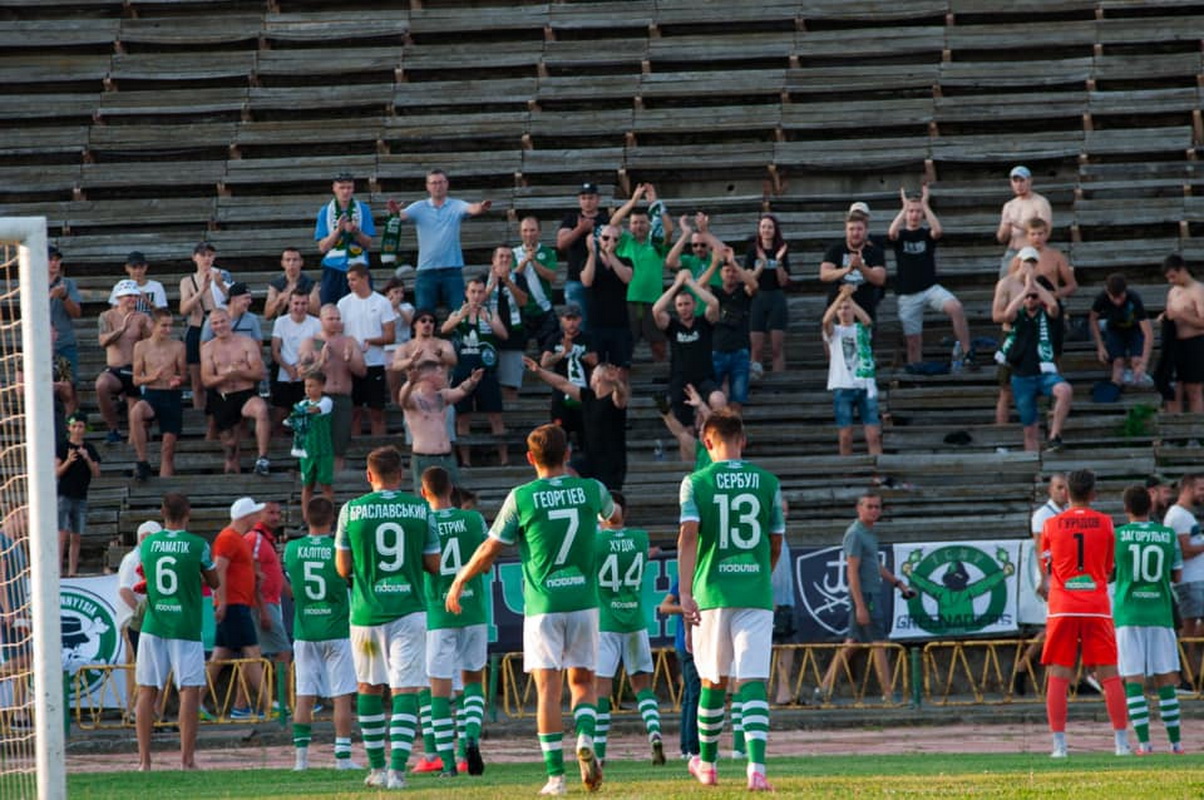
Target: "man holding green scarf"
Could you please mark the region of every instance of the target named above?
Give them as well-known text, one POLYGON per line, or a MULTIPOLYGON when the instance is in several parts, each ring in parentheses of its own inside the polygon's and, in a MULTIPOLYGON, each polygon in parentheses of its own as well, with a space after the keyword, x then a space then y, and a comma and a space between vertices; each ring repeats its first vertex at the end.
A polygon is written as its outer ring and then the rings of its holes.
POLYGON ((839 289, 836 297, 825 313, 821 323, 823 338, 828 350, 830 362, 827 389, 832 392, 840 455, 852 455, 852 433, 853 413, 856 408, 863 426, 868 453, 872 455, 882 454, 881 429, 878 410, 875 365, 872 348, 872 323, 870 315, 852 298, 858 287, 852 283, 844 283, 839 289))
POLYGON ((323 305, 336 303, 350 292, 346 277, 349 266, 360 264, 369 266, 369 252, 376 232, 369 207, 354 198, 355 183, 353 174, 343 172, 335 176, 332 183, 333 199, 318 211, 314 235, 319 251, 323 254, 320 298, 323 305))

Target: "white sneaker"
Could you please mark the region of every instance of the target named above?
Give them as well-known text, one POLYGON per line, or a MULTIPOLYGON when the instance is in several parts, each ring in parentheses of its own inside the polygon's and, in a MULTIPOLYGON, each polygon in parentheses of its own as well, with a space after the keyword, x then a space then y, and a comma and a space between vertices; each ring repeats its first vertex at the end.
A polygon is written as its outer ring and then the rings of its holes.
POLYGON ((308 754, 304 755, 299 752, 296 756, 295 763, 293 771, 304 771, 308 769, 308 754))
POLYGON ((376 788, 386 788, 388 777, 384 769, 371 769, 369 773, 364 780, 364 785, 376 788))
POLYGON ((764 370, 763 365, 759 362, 750 362, 750 378, 753 380, 758 381, 762 379, 764 374, 764 370))
POLYGON ((563 796, 567 794, 566 780, 564 775, 550 776, 544 787, 540 790, 539 795, 563 796))
POLYGON ((395 790, 406 789, 406 782, 404 772, 397 770, 389 769, 387 773, 387 778, 385 788, 395 790))
POLYGON ((351 759, 336 759, 336 770, 361 770, 365 767, 351 759))
POLYGON ((1117 744, 1115 748, 1115 756, 1129 756, 1133 755, 1131 747, 1126 742, 1121 744, 1117 744))
POLYGON ((1058 759, 1064 759, 1068 757, 1068 752, 1066 746, 1055 746, 1050 755, 1051 758, 1058 759))

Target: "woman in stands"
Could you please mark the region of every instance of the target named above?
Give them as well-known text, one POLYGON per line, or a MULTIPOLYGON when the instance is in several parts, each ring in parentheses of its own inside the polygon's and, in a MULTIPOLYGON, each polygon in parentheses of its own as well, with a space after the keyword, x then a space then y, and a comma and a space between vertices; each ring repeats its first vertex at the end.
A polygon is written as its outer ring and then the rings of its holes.
POLYGON ((758 379, 765 373, 761 361, 767 332, 770 336, 771 367, 774 372, 785 371, 784 345, 787 322, 787 305, 784 288, 789 282, 789 262, 786 243, 782 235, 778 221, 774 215, 766 213, 760 216, 756 235, 750 240, 744 261, 744 268, 751 270, 763 265, 758 281, 758 291, 753 295, 750 309, 751 377, 758 379))

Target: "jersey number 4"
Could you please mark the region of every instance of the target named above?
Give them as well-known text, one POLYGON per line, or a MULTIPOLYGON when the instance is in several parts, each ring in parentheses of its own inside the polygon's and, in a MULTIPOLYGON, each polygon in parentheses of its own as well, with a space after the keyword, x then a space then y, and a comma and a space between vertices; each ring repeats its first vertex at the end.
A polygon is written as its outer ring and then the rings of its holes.
POLYGON ((611 554, 606 557, 599 572, 599 586, 617 594, 623 586, 636 590, 641 587, 644 564, 644 557, 643 553, 637 553, 634 559, 628 568, 621 581, 619 577, 618 554, 611 554))

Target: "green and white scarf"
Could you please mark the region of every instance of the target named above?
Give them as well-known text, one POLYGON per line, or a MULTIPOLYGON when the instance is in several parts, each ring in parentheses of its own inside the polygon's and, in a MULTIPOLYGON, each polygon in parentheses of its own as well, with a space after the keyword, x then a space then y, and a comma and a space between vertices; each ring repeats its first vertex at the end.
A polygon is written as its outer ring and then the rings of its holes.
MULTIPOLYGON (((349 199, 348 208, 341 207, 336 195, 326 207, 326 216, 327 230, 334 231, 339 228, 342 217, 347 216, 354 222, 357 227, 362 227, 361 205, 353 198, 349 199)), ((356 242, 352 233, 343 231, 333 247, 328 251, 327 256, 338 259, 346 256, 351 263, 362 257, 363 249, 356 242)))
MULTIPOLYGON (((1057 372, 1057 366, 1054 360, 1054 353, 1049 326, 1049 317, 1043 308, 1038 311, 1037 321, 1038 325, 1038 343, 1037 352, 1040 364, 1040 371, 1044 373, 1053 374, 1057 372)), ((1000 364, 1010 363, 1010 355, 1017 337, 1017 327, 1014 323, 1000 348, 996 351, 995 360, 1000 364)))

